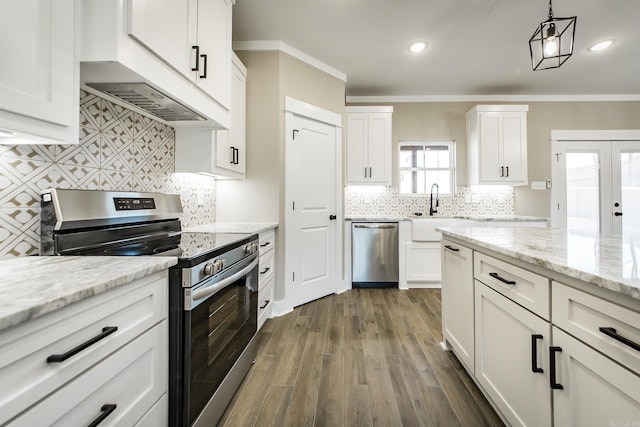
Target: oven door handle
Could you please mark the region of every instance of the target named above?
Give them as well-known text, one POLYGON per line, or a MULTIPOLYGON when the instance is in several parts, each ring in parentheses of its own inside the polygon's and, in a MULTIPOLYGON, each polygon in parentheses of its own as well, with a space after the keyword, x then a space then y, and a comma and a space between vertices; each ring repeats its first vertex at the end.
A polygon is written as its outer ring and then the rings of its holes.
POLYGON ((185 303, 185 309, 190 310, 212 295, 216 293, 235 282, 235 281, 244 276, 259 264, 259 257, 256 256, 254 260, 246 267, 241 270, 222 280, 211 284, 192 292, 190 300, 188 299, 185 303))

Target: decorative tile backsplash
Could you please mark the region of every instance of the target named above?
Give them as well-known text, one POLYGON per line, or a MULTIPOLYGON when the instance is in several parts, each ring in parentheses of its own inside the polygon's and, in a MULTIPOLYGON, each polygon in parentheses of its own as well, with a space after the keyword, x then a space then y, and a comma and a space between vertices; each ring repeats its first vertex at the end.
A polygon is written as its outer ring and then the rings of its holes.
MULTIPOLYGON (((413 196, 399 195, 397 187, 384 187, 346 186, 345 191, 345 217, 350 218, 383 217, 409 217, 418 212, 426 216, 429 214, 430 196, 413 196)), ((440 197, 436 216, 499 217, 513 215, 514 211, 514 197, 513 186, 474 186, 472 187, 458 187, 456 196, 440 197)))
POLYGON ((187 227, 215 222, 215 180, 211 177, 189 174, 175 174, 175 133, 173 128, 88 92, 80 91, 80 145, 0 145, 0 258, 38 254, 39 247, 40 191, 52 187, 63 188, 161 192, 180 193, 184 211, 182 226, 187 227))

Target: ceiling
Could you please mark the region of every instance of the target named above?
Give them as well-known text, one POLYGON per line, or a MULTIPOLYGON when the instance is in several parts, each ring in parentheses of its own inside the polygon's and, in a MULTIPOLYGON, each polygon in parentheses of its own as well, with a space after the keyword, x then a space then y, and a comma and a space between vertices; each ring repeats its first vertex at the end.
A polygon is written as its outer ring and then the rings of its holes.
POLYGON ((640 0, 557 0, 553 5, 554 17, 577 16, 576 32, 573 56, 559 69, 532 71, 528 40, 538 25, 547 18, 548 4, 545 0, 237 0, 234 10, 233 34, 234 48, 240 42, 279 41, 345 74, 347 96, 356 99, 360 97, 429 97, 443 99, 471 98, 481 96, 580 96, 619 99, 640 99, 640 0), (599 52, 587 52, 589 46, 604 39, 616 39, 615 43, 607 50, 599 52), (421 54, 411 54, 407 46, 418 39, 429 44, 421 54))

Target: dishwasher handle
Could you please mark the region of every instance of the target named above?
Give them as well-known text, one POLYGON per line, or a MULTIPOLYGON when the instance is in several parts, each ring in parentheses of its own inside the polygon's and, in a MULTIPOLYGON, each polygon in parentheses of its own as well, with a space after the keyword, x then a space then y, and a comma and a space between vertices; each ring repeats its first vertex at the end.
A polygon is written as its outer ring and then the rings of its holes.
POLYGON ((378 229, 391 229, 396 228, 399 226, 395 223, 391 223, 393 224, 353 224, 354 228, 359 228, 378 229))

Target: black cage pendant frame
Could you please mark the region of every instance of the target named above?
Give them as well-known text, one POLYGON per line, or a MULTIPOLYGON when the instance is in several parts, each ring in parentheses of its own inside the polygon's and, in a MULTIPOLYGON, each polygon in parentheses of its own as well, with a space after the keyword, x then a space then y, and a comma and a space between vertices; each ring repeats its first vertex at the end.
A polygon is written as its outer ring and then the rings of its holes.
POLYGON ((565 63, 568 58, 572 55, 573 49, 577 16, 560 18, 554 18, 552 8, 550 0, 548 19, 542 22, 538 27, 530 39, 529 42, 533 71, 548 69, 558 68, 565 63), (545 53, 545 44, 550 35, 555 36, 558 51, 554 54, 549 54, 545 53))

